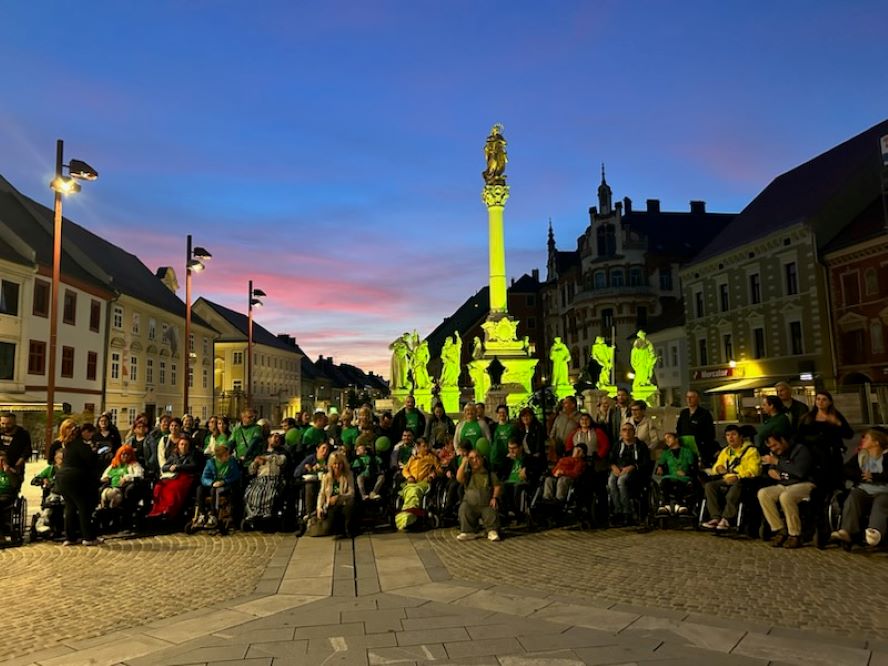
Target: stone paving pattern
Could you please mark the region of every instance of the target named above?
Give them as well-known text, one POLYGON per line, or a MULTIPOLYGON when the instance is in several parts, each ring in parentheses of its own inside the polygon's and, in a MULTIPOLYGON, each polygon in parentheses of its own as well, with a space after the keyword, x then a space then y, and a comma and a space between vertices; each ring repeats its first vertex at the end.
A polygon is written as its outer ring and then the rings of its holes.
POLYGON ((777 549, 762 541, 675 530, 640 533, 633 529, 615 529, 593 532, 557 530, 517 536, 496 544, 479 541, 465 543, 455 542, 453 530, 438 530, 424 535, 453 577, 471 580, 500 582, 549 593, 579 596, 606 606, 617 604, 673 610, 696 617, 711 615, 769 626, 791 627, 846 636, 867 636, 888 641, 888 553, 844 552, 833 546, 822 552, 811 546, 792 551, 777 549))

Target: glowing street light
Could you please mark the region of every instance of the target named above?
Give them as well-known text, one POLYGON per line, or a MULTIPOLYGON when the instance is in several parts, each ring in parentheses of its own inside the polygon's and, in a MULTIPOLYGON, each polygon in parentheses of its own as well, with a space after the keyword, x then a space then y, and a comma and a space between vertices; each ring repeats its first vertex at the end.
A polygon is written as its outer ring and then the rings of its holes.
POLYGON ((191 363, 192 359, 191 340, 191 312, 192 308, 191 291, 191 277, 193 272, 202 272, 205 268, 204 262, 208 261, 213 257, 204 247, 192 247, 192 237, 189 233, 187 237, 186 262, 186 310, 185 333, 186 346, 185 357, 185 370, 183 413, 189 413, 189 384, 191 377, 191 363))
POLYGON ((248 338, 247 361, 247 407, 252 407, 252 392, 253 388, 252 379, 253 353, 252 349, 253 343, 253 307, 262 307, 263 303, 260 299, 267 296, 263 290, 259 289, 254 289, 252 280, 250 279, 248 289, 248 338))

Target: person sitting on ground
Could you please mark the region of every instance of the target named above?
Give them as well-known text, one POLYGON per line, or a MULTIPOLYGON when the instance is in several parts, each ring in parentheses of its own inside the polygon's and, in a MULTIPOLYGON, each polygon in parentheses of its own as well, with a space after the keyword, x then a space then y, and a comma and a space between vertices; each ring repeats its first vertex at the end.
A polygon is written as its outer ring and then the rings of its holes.
POLYGON ((762 404, 763 423, 758 427, 755 442, 762 455, 767 455, 769 448, 766 440, 773 434, 787 439, 792 436, 793 430, 790 418, 782 402, 777 396, 769 395, 764 398, 762 404))
POLYGON ((565 503, 569 490, 585 471, 586 465, 587 445, 580 441, 573 447, 571 455, 567 455, 559 459, 550 476, 545 479, 543 491, 543 501, 565 503))
POLYGON ((63 508, 64 501, 56 486, 56 474, 61 467, 64 451, 60 449, 55 452, 54 464, 46 465, 31 481, 31 485, 42 487, 41 511, 35 524, 35 531, 39 534, 45 534, 51 531, 56 521, 56 517, 63 508))
POLYGON ((840 529, 832 533, 831 540, 841 542, 845 550, 850 550, 852 543, 864 531, 866 543, 871 547, 876 547, 882 542, 888 528, 888 463, 888 429, 878 427, 867 430, 862 437, 858 454, 845 464, 845 476, 855 484, 843 505, 841 525, 840 529), (863 526, 867 512, 869 517, 865 532, 863 526))
POLYGON ((130 504, 136 502, 134 494, 137 490, 137 486, 144 478, 144 470, 141 464, 137 461, 135 449, 128 445, 123 445, 117 450, 110 464, 102 473, 101 482, 104 486, 101 492, 100 503, 101 508, 117 508, 124 503, 125 498, 134 500, 130 504))
POLYGON ((711 520, 703 524, 703 528, 723 531, 729 529, 732 522, 737 518, 743 490, 743 483, 758 478, 761 473, 761 457, 755 446, 749 441, 743 439, 740 426, 730 425, 725 428, 726 445, 720 452, 712 469, 715 477, 705 483, 704 490, 707 511, 711 520))
POLYGON ((214 452, 213 458, 206 461, 197 490, 195 513, 195 525, 205 525, 209 528, 213 528, 218 524, 219 512, 222 498, 226 496, 232 500, 231 492, 236 486, 241 477, 240 466, 232 457, 227 445, 218 445, 214 452), (208 496, 211 500, 209 510, 205 509, 205 501, 208 496))
POLYGON ((487 532, 487 538, 491 541, 500 541, 499 528, 499 500, 502 490, 502 486, 496 473, 488 469, 485 457, 475 450, 471 450, 463 459, 457 472, 457 480, 464 488, 464 495, 459 508, 460 531, 456 538, 461 541, 471 540, 483 535, 478 531, 482 523, 487 532))
POLYGON ((147 518, 174 518, 180 515, 191 493, 198 470, 191 451, 191 440, 187 437, 182 435, 180 431, 175 450, 168 456, 161 470, 160 478, 156 483, 153 490, 153 504, 147 518))
POLYGON ((757 497, 763 513, 774 535, 772 542, 773 547, 798 548, 802 546, 801 525, 798 506, 799 502, 809 497, 815 485, 812 481, 814 470, 814 462, 811 452, 804 445, 790 442, 785 436, 771 433, 766 441, 771 453, 761 457, 762 464, 774 466, 766 474, 777 483, 758 490, 757 497), (778 502, 783 511, 784 517, 779 516, 778 502))
POLYGON ((338 452, 330 455, 328 472, 324 474, 317 500, 316 509, 317 522, 313 524, 309 531, 309 535, 314 537, 331 535, 338 530, 347 538, 351 536, 355 489, 355 483, 345 455, 338 452))
POLYGON ((415 437, 413 431, 408 429, 404 429, 402 435, 401 440, 394 446, 390 455, 390 469, 397 473, 398 471, 403 469, 405 464, 408 462, 415 451, 415 437))
POLYGON ((325 441, 321 441, 315 448, 315 452, 306 456, 294 470, 294 478, 303 485, 306 519, 310 517, 310 513, 315 505, 318 490, 320 483, 320 478, 327 469, 327 464, 331 449, 330 445, 325 441))
POLYGON ((689 511, 688 502, 693 490, 693 481, 696 476, 698 465, 698 460, 691 448, 682 445, 676 433, 668 432, 665 436, 666 449, 664 448, 658 460, 654 482, 659 484, 660 490, 660 505, 657 511, 659 515, 669 515, 674 512, 678 515, 686 515, 689 511))
POLYGON ((635 438, 635 426, 627 421, 620 427, 620 441, 611 448, 611 461, 610 474, 608 480, 608 490, 611 503, 614 509, 614 518, 617 523, 626 523, 632 521, 632 495, 638 480, 645 481, 645 471, 649 473, 650 455, 646 444, 635 438))
POLYGON ((355 459, 352 465, 352 472, 362 500, 378 500, 386 478, 382 460, 375 454, 370 446, 362 441, 356 446, 355 459))
POLYGON ((283 486, 283 480, 287 470, 289 460, 285 446, 283 433, 270 433, 266 439, 266 449, 254 457, 249 466, 249 472, 251 479, 244 492, 244 524, 249 527, 258 519, 269 519, 273 514, 276 500, 283 486))

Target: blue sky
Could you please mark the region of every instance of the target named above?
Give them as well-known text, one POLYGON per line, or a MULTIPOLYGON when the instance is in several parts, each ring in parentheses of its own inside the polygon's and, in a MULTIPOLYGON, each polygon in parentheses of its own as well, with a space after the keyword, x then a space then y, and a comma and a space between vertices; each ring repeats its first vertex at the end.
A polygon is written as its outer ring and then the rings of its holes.
POLYGON ((83 158, 99 169, 102 178, 66 203, 65 214, 140 256, 150 268, 172 264, 180 273, 186 233, 215 254, 213 264, 195 280, 195 293, 243 310, 248 278, 270 295, 257 321, 274 331, 292 333, 308 353, 387 372, 387 344, 407 328, 426 333, 487 281, 486 213, 480 199, 483 142, 493 122, 503 122, 509 145, 511 198, 506 209, 507 271, 512 277, 544 266, 547 219, 552 218, 560 248, 568 250, 585 227, 604 161, 615 198, 660 198, 664 209, 685 210, 690 199, 704 199, 710 211, 738 211, 776 175, 888 117, 888 77, 885 73, 888 3, 860 2, 374 2, 180 2, 6 3, 0 31, 0 172, 25 193, 49 204, 55 138, 66 139, 66 156, 83 158))

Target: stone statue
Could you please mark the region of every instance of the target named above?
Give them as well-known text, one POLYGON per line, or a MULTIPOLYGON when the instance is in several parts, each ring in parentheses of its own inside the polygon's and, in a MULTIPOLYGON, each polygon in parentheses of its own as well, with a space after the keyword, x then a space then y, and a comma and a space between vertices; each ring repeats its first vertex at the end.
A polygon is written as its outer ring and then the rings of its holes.
POLYGON ((600 370, 597 387, 602 388, 611 384, 611 374, 613 366, 615 349, 613 345, 607 345, 603 336, 597 336, 591 350, 591 358, 599 365, 600 370))
POLYGON ((506 149, 506 140, 502 134, 503 126, 497 122, 493 127, 489 136, 487 137, 484 150, 487 167, 482 173, 484 180, 487 185, 505 185, 505 168, 508 161, 506 149))
POLYGON ((469 365, 469 371, 474 387, 475 402, 484 402, 488 391, 490 387, 490 378, 484 363, 473 363, 469 365))
POLYGON ((550 359, 552 363, 552 371, 551 386, 569 385, 569 375, 568 371, 571 360, 569 348, 562 342, 561 337, 555 337, 554 342, 550 349, 550 359))
POLYGON ((472 356, 473 360, 477 360, 483 357, 483 349, 481 341, 479 336, 475 336, 473 340, 473 347, 472 356))
POLYGON ((458 332, 454 333, 453 340, 448 336, 445 341, 441 351, 442 367, 439 383, 440 387, 457 387, 459 379, 462 342, 458 332))
POLYGON ((405 389, 409 389, 408 378, 408 373, 410 366, 410 348, 409 344, 410 338, 410 334, 405 332, 389 345, 389 349, 393 351, 391 362, 391 386, 392 390, 405 389))
POLYGON ((658 359, 654 346, 646 337, 645 331, 639 329, 636 340, 633 343, 630 360, 635 376, 633 383, 633 392, 639 387, 648 387, 652 385, 652 377, 654 369, 658 359))
POLYGON ((418 343, 413 352, 412 359, 412 366, 414 385, 415 390, 423 390, 430 389, 432 383, 427 369, 427 365, 430 359, 430 354, 426 340, 418 343))

